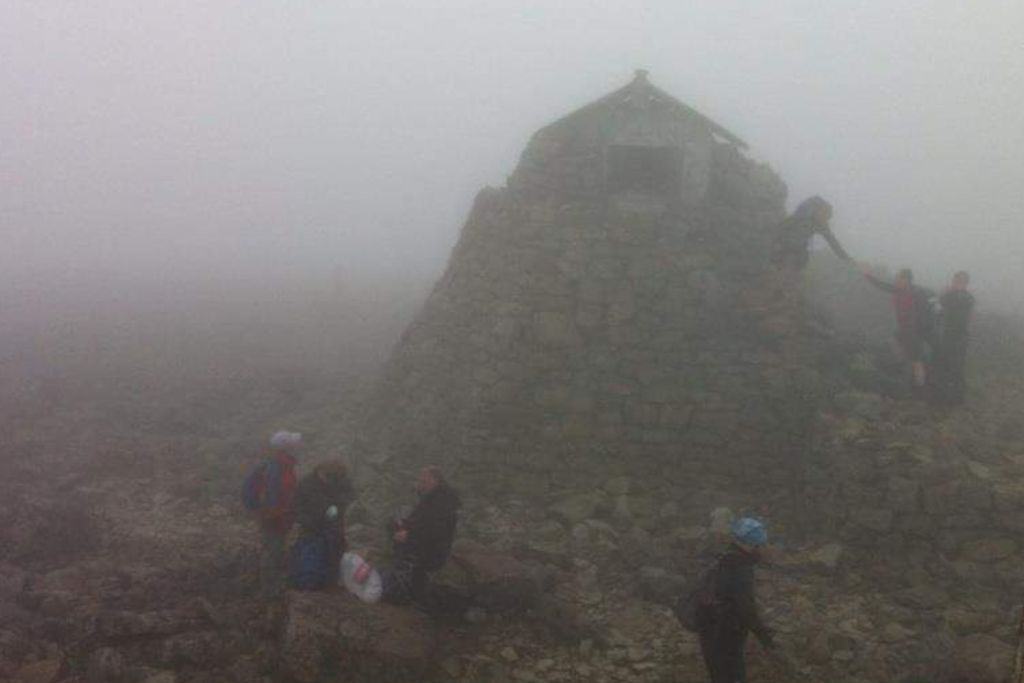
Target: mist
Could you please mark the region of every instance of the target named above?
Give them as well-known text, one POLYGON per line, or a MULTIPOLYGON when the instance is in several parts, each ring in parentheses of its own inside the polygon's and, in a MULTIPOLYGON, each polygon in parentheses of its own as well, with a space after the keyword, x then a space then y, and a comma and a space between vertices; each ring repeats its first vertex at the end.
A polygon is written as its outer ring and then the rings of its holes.
POLYGON ((922 279, 939 286, 955 269, 969 269, 986 305, 1012 305, 1021 277, 1024 163, 1024 59, 1019 48, 1024 6, 1011 2, 862 3, 855 7, 794 1, 754 7, 746 3, 646 3, 644 7, 590 3, 448 3, 437 8, 401 2, 301 5, 274 3, 6 3, 0 11, 0 224, 6 245, 0 257, 5 284, 22 302, 48 300, 54 292, 94 285, 100 298, 142 288, 196 286, 260 288, 298 281, 410 279, 425 284, 438 275, 478 188, 502 184, 533 130, 626 82, 635 67, 649 68, 654 82, 746 139, 752 155, 771 164, 790 185, 790 204, 819 193, 835 205, 834 230, 858 259, 918 269, 922 279))

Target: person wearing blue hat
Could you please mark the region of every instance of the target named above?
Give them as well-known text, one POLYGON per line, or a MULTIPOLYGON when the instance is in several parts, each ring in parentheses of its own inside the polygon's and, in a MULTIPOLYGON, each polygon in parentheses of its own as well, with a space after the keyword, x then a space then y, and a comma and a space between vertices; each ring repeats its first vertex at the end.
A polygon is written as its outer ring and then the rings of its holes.
POLYGON ((745 644, 749 633, 753 632, 766 649, 774 648, 772 632, 763 622, 756 601, 754 591, 754 569, 768 540, 766 529, 761 521, 748 517, 736 520, 731 526, 731 546, 719 559, 714 569, 710 587, 713 597, 698 617, 698 631, 702 653, 712 683, 746 683, 745 644))

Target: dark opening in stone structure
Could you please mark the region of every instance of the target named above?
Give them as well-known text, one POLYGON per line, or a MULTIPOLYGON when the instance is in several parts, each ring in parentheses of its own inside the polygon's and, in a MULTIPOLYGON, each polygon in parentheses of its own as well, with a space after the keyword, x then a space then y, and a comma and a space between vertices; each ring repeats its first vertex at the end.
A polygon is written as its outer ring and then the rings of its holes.
POLYGON ((681 149, 666 146, 658 147, 631 145, 610 145, 608 149, 608 189, 609 193, 636 192, 670 198, 677 196, 682 183, 683 153, 681 149))

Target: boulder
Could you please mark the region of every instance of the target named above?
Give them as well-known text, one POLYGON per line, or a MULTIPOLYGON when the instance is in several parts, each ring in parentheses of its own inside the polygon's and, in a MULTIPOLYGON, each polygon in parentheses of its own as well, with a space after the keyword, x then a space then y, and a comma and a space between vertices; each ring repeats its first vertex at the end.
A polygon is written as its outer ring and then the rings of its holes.
POLYGON ((1008 558, 1014 555, 1017 549, 1016 542, 1010 538, 985 538, 965 542, 961 550, 962 556, 969 561, 980 562, 994 562, 1008 558))
POLYGON ((461 540, 455 545, 449 564, 461 571, 465 588, 472 598, 474 604, 492 612, 520 611, 532 607, 543 592, 553 584, 555 576, 553 571, 539 564, 518 559, 467 540, 461 540))
POLYGON ((943 614, 944 621, 949 629, 957 635, 985 632, 997 626, 1004 617, 996 609, 979 610, 956 605, 945 610, 943 614))
POLYGON ((593 519, 588 519, 574 526, 571 533, 573 542, 578 550, 603 551, 615 550, 619 547, 617 531, 604 521, 593 519))
POLYGON ((881 396, 872 393, 857 391, 851 391, 836 395, 834 401, 837 407, 843 412, 849 415, 871 421, 876 421, 881 418, 883 403, 881 396))
POLYGON ((630 478, 625 476, 619 476, 608 480, 604 485, 604 491, 613 496, 625 495, 629 493, 631 486, 630 478))
POLYGON ((811 571, 823 573, 830 573, 836 570, 844 553, 844 547, 837 543, 830 543, 819 547, 792 554, 782 556, 776 561, 779 565, 807 571, 811 571))
POLYGON ((116 649, 105 647, 94 651, 89 658, 86 670, 86 680, 90 683, 111 683, 124 680, 126 675, 126 667, 124 658, 116 649))
POLYGON ((1013 667, 1015 651, 1013 647, 991 636, 982 634, 972 634, 959 639, 954 643, 952 669, 953 679, 959 683, 1003 683, 1008 680, 1013 667))
POLYGON ((892 528, 893 522, 893 513, 889 510, 878 508, 863 508, 852 510, 849 515, 852 522, 857 526, 870 532, 879 533, 886 533, 892 528))
POLYGON ((170 671, 162 671, 148 674, 146 678, 142 680, 142 683, 177 683, 177 678, 176 674, 170 671))
POLYGON ((23 666, 16 671, 14 678, 14 683, 52 683, 57 680, 62 667, 60 660, 54 659, 48 659, 31 663, 23 666))
POLYGON ((582 493, 571 495, 552 505, 549 510, 552 515, 570 525, 574 525, 595 515, 605 501, 604 496, 598 493, 582 493))
POLYGON ((355 683, 396 683, 426 679, 433 666, 437 645, 437 633, 428 616, 414 609, 382 604, 365 604, 349 594, 314 592, 289 592, 287 599, 287 619, 281 642, 281 665, 284 673, 298 683, 318 683, 339 680, 355 683))
POLYGON ((662 568, 649 566, 640 568, 637 583, 637 590, 640 597, 650 601, 662 604, 671 604, 681 595, 686 586, 686 577, 670 572, 662 568))
POLYGON ((195 609, 190 607, 176 610, 160 610, 147 612, 111 611, 102 612, 96 616, 94 625, 96 637, 103 641, 118 641, 148 637, 167 636, 200 629, 209 624, 208 616, 195 609))
POLYGON ((22 592, 28 583, 29 573, 13 565, 4 562, 0 562, 0 598, 8 598, 16 595, 22 592))

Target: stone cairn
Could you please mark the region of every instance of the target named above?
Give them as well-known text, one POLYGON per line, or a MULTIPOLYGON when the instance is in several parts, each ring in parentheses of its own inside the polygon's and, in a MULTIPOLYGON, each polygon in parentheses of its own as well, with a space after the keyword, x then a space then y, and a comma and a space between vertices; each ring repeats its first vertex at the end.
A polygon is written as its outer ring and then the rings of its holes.
POLYGON ((800 325, 800 296, 775 296, 779 278, 770 261, 774 229, 785 216, 786 186, 770 168, 743 155, 744 141, 651 84, 640 70, 630 84, 544 128, 533 136, 505 188, 480 191, 446 269, 418 316, 401 337, 369 406, 359 452, 385 476, 428 462, 441 463, 480 494, 491 496, 507 492, 548 494, 565 487, 585 488, 622 474, 645 479, 668 497, 700 480, 705 488, 741 493, 738 505, 761 497, 768 469, 788 478, 786 464, 806 450, 816 381, 800 325))

